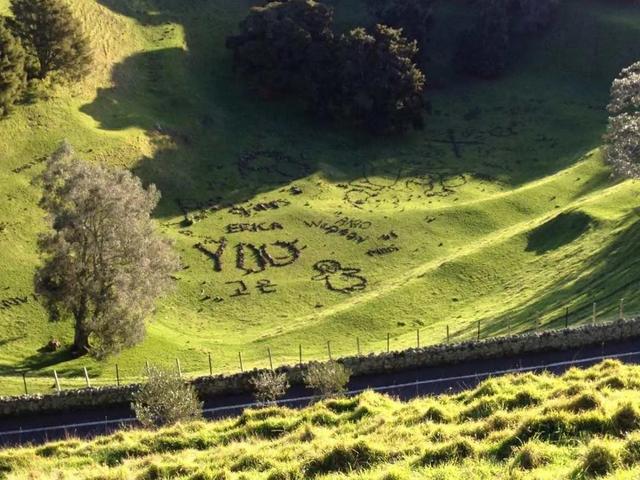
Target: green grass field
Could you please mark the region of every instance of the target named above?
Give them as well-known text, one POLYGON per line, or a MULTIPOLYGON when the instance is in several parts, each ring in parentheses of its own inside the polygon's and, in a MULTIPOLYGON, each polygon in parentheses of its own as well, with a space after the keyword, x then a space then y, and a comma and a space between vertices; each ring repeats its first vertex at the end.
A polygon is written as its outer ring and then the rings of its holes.
MULTIPOLYGON (((140 375, 144 362, 171 363, 178 357, 188 373, 208 372, 207 351, 213 354, 215 371, 237 370, 240 350, 246 367, 266 365, 269 347, 276 363, 296 362, 300 343, 306 359, 325 356, 328 339, 335 356, 354 353, 357 337, 364 351, 383 350, 389 333, 393 349, 414 345, 419 328, 422 344, 444 341, 448 325, 454 340, 474 337, 479 319, 485 336, 527 330, 537 325, 557 326, 566 306, 572 309, 571 322, 587 321, 595 300, 600 317, 612 314, 623 296, 628 311, 638 310, 636 259, 640 234, 638 184, 612 180, 598 150, 605 127, 609 84, 619 70, 640 57, 640 7, 596 0, 565 0, 553 29, 523 47, 507 76, 491 83, 458 79, 448 70, 452 39, 467 19, 455 1, 441 8, 434 36, 429 98, 433 106, 424 130, 399 138, 373 138, 339 125, 317 125, 296 102, 259 100, 234 73, 223 41, 247 12, 249 0, 69 0, 75 12, 82 17, 95 47, 96 65, 80 85, 57 88, 48 100, 18 107, 14 115, 0 123, 0 301, 19 298, 0 311, 0 395, 22 391, 21 372, 27 371, 32 391, 49 391, 53 367, 63 377, 63 387, 83 384, 78 375, 86 365, 95 383, 113 383, 115 362, 130 380, 140 375), (88 160, 132 168, 145 182, 157 184, 164 196, 157 213, 158 228, 175 242, 186 269, 177 274, 176 291, 162 301, 150 322, 145 343, 101 364, 87 358, 70 360, 65 351, 52 354, 37 351, 53 336, 69 343, 72 334, 69 323, 51 324, 33 296, 32 275, 38 261, 35 238, 45 227, 37 185, 32 184, 42 161, 65 138, 88 160), (215 253, 223 236, 227 239, 219 273, 212 259, 197 244, 215 253), (263 246, 273 262, 261 266, 257 252, 263 246), (183 228, 184 211, 199 221, 183 228), (292 185, 303 191, 294 196, 292 185)), ((343 29, 367 21, 363 1, 345 0, 335 3, 338 26, 343 29)))
POLYGON ((637 392, 640 387, 640 367, 609 361, 586 370, 573 369, 561 377, 529 374, 491 379, 472 390, 456 395, 425 398, 404 403, 376 393, 366 392, 358 397, 327 400, 301 410, 272 407, 245 411, 239 418, 214 422, 197 422, 154 431, 131 430, 89 441, 71 440, 37 446, 0 451, 0 475, 8 479, 141 479, 243 480, 350 479, 370 480, 447 479, 485 479, 534 480, 599 478, 633 480, 640 476, 640 413, 637 392))

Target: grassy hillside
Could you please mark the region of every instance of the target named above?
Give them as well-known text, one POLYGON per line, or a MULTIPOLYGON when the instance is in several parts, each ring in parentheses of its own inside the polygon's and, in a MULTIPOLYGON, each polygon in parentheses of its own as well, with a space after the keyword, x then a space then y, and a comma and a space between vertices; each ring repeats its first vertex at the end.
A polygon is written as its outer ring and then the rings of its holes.
MULTIPOLYGON (((49 390, 52 367, 63 376, 63 386, 78 385, 83 364, 98 383, 113 382, 115 362, 124 376, 137 377, 146 361, 171 363, 178 356, 185 371, 207 371, 207 352, 212 352, 216 371, 237 369, 238 352, 243 351, 245 366, 265 365, 268 347, 277 363, 296 361, 301 343, 306 358, 324 356, 328 339, 334 355, 354 352, 356 336, 365 351, 385 349, 388 332, 394 349, 414 344, 417 327, 423 344, 443 341, 447 324, 455 340, 475 336, 476 320, 482 321, 484 335, 523 330, 555 321, 571 306, 573 322, 586 321, 595 300, 601 317, 612 312, 624 296, 629 310, 638 309, 636 258, 639 232, 637 183, 612 181, 598 149, 605 126, 609 82, 620 69, 640 57, 640 7, 595 0, 566 0, 552 31, 526 45, 503 80, 475 83, 454 77, 446 67, 454 34, 465 25, 465 14, 455 1, 442 9, 435 37, 429 96, 433 108, 425 129, 402 138, 373 138, 340 126, 315 124, 296 103, 259 100, 233 73, 224 42, 252 3, 247 0, 68 0, 89 30, 96 55, 95 68, 80 86, 58 88, 48 100, 20 107, 10 119, 0 122, 0 300, 21 298, 0 311, 0 394, 22 391, 21 371, 28 371, 32 389, 49 390), (72 336, 69 324, 51 324, 32 295, 32 273, 38 262, 35 240, 44 225, 33 178, 41 169, 40 161, 66 137, 86 159, 131 168, 146 182, 157 183, 164 196, 157 214, 158 229, 174 240, 185 265, 176 282, 176 291, 158 306, 143 344, 103 363, 37 351, 53 336, 68 342, 72 336), (220 273, 201 246, 215 253, 223 236, 227 242, 220 273), (274 265, 258 265, 255 250, 264 245, 274 265), (182 225, 185 212, 198 221, 188 228, 182 225), (244 252, 244 269, 264 271, 248 274, 237 265, 244 252), (336 267, 339 273, 326 275, 326 266, 336 267), (349 232, 330 233, 336 224, 349 232)), ((361 0, 334 2, 340 28, 367 21, 361 0)))
POLYGON ((579 479, 583 478, 636 479, 640 474, 640 412, 637 392, 640 387, 640 368, 609 361, 588 370, 571 370, 561 377, 529 374, 488 380, 474 390, 451 396, 431 397, 404 403, 368 391, 356 398, 327 400, 302 410, 271 407, 247 411, 239 418, 219 422, 187 424, 154 432, 131 430, 91 441, 70 440, 31 448, 12 449, 0 452, 0 477, 4 474, 7 479, 29 478, 84 479, 300 479, 304 478, 393 480, 412 479, 579 479))

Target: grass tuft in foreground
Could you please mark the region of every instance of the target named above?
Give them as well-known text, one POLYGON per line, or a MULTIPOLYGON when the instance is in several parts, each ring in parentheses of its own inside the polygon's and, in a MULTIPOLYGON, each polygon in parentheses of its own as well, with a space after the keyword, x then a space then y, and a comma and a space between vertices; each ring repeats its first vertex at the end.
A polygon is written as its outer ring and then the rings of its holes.
POLYGON ((370 391, 353 398, 328 399, 301 410, 270 406, 245 412, 237 418, 214 422, 196 422, 153 431, 139 430, 124 431, 90 441, 69 440, 36 447, 9 449, 0 453, 0 478, 113 479, 244 479, 286 480, 324 478, 391 480, 417 478, 435 479, 482 478, 521 479, 637 479, 640 475, 640 426, 638 411, 640 404, 640 367, 608 361, 586 370, 572 369, 560 377, 549 374, 528 374, 490 379, 472 390, 458 394, 423 398, 404 403, 370 391), (623 386, 602 386, 602 377, 618 378, 623 386), (482 411, 483 415, 469 415, 470 411, 482 411))

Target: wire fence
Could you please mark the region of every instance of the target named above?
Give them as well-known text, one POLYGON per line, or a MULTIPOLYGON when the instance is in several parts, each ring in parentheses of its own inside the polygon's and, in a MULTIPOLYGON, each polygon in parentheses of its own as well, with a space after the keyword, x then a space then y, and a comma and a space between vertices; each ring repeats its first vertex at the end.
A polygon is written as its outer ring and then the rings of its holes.
POLYGON ((389 332, 382 338, 362 337, 356 336, 325 341, 323 346, 298 344, 296 348, 283 348, 273 349, 267 345, 235 352, 235 362, 227 355, 223 364, 210 351, 197 356, 191 355, 188 360, 178 358, 149 360, 137 365, 122 365, 117 363, 101 370, 99 375, 92 375, 86 367, 67 369, 62 374, 55 369, 40 371, 19 371, 3 373, 2 379, 13 377, 11 385, 0 387, 0 395, 30 394, 59 392, 69 389, 126 385, 143 381, 151 364, 173 369, 186 380, 209 375, 241 373, 255 368, 276 368, 281 366, 305 363, 314 360, 333 360, 344 357, 384 353, 441 344, 508 336, 515 334, 550 331, 577 325, 606 323, 624 318, 634 318, 639 312, 625 310, 625 304, 622 298, 617 305, 607 304, 599 309, 598 303, 584 304, 577 308, 556 309, 548 315, 540 315, 537 320, 517 323, 504 319, 478 321, 456 324, 454 329, 451 325, 439 323, 433 326, 424 326, 407 333, 406 327, 400 335, 389 332))

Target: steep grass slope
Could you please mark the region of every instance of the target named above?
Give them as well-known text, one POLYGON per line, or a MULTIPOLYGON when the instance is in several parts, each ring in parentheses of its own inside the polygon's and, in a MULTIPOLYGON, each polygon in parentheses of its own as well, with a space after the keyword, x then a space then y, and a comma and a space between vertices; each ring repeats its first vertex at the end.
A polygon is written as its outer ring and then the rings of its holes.
POLYGON ((37 447, 12 449, 0 453, 0 476, 9 479, 25 478, 88 479, 331 479, 536 479, 585 478, 636 479, 640 474, 640 413, 639 408, 640 368, 609 361, 587 370, 571 370, 561 377, 529 374, 488 380, 473 390, 456 395, 426 398, 404 403, 370 392, 351 398, 327 400, 302 410, 271 407, 247 411, 239 418, 216 422, 187 424, 154 432, 131 430, 91 441, 70 440, 37 447))
MULTIPOLYGON (((619 69, 640 57, 640 7, 613 2, 566 0, 553 29, 524 48, 505 78, 494 82, 468 82, 455 77, 446 68, 456 28, 464 28, 466 18, 456 2, 443 7, 434 39, 430 97, 432 108, 425 130, 399 138, 372 138, 342 127, 316 124, 294 103, 258 99, 232 71, 224 40, 248 10, 249 0, 69 0, 88 28, 97 56, 94 72, 79 86, 58 88, 47 101, 19 107, 15 115, 0 123, 0 293, 7 306, 0 311, 0 394, 22 390, 21 372, 28 372, 31 391, 51 389, 51 369, 57 368, 65 386, 78 385, 84 364, 96 383, 114 382, 114 363, 129 380, 139 375, 145 360, 166 363, 180 357, 184 371, 207 371, 207 351, 213 354, 215 371, 236 369, 240 350, 246 366, 266 364, 269 347, 276 363, 297 361, 299 344, 306 358, 324 356, 328 339, 334 355, 354 352, 357 336, 364 351, 385 348, 388 333, 394 349, 414 344, 418 327, 423 345, 444 340, 447 325, 454 340, 473 337, 479 319, 485 335, 530 329, 538 323, 553 326, 568 306, 574 322, 586 321, 595 300, 601 317, 613 312, 623 296, 629 310, 638 308, 635 261, 639 232, 637 183, 612 181, 597 148, 606 123, 605 106, 610 82, 619 69), (147 182, 157 183, 164 196, 157 214, 158 228, 175 242, 186 268, 177 275, 176 291, 158 306, 143 344, 105 362, 69 359, 65 351, 49 354, 38 351, 52 336, 69 342, 71 331, 67 323, 51 324, 32 295, 32 273, 38 262, 35 241, 45 225, 37 205, 39 188, 31 183, 43 159, 66 137, 86 159, 130 167, 147 182), (216 252, 224 236, 226 244, 218 272, 209 252, 216 252), (197 221, 190 227, 182 223, 185 213, 197 221)), ((367 21, 361 0, 335 2, 339 28, 367 21)))

